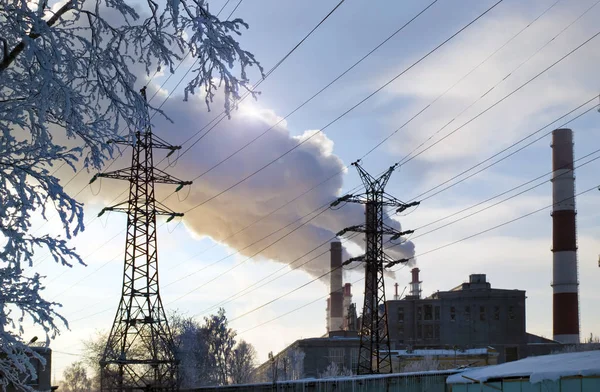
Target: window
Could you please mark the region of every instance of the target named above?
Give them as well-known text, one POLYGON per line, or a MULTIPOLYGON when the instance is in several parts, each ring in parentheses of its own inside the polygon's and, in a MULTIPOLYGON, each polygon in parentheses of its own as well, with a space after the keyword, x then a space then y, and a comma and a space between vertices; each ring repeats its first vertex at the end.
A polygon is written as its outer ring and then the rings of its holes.
POLYGON ((439 339, 440 337, 440 326, 439 324, 435 324, 434 327, 434 337, 435 339, 439 339))
POLYGON ((358 370, 358 366, 359 350, 358 348, 352 348, 350 351, 350 355, 351 369, 354 374, 357 374, 358 370))
POLYGON ((486 319, 486 311, 485 306, 480 306, 480 321, 485 321, 486 319))
POLYGON ((513 306, 509 306, 508 309, 508 316, 509 320, 514 320, 515 318, 514 308, 513 306))
POLYGON ((450 321, 454 322, 456 319, 456 311, 454 306, 453 305, 450 309, 450 321))
POLYGON ((494 320, 500 320, 500 307, 498 306, 494 306, 494 320))
POLYGON ((433 306, 431 305, 424 305, 424 320, 432 320, 433 318, 433 306))
POLYGON ((434 317, 435 320, 440 320, 440 306, 435 306, 434 317))
POLYGON ((418 339, 422 339, 423 335, 422 330, 422 325, 420 324, 418 325, 417 326, 417 337, 418 339))
POLYGON ((466 321, 470 321, 471 319, 471 313, 470 306, 465 306, 465 319, 466 321))
POLYGON ((397 311, 398 313, 397 312, 398 317, 398 321, 399 323, 403 323, 404 321, 404 309, 403 307, 399 307, 397 311))
POLYGON ((404 334, 404 324, 399 324, 397 328, 398 334, 399 336, 403 336, 404 334))
POLYGON ((425 339, 433 339, 433 325, 429 324, 424 326, 424 334, 425 339))
POLYGON ((330 362, 335 363, 342 366, 344 365, 344 348, 329 348, 329 358, 330 362))
POLYGON ((417 320, 422 320, 422 307, 420 306, 418 307, 417 308, 417 320))

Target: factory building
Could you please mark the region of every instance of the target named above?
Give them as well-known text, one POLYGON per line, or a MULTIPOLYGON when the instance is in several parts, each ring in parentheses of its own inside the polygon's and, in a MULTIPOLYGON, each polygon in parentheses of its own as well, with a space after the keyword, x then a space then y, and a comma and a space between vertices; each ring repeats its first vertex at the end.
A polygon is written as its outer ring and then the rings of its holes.
POLYGON ((516 360, 530 355, 531 351, 529 346, 535 343, 536 353, 549 352, 558 346, 556 342, 526 333, 525 291, 519 290, 492 288, 485 274, 471 274, 467 282, 461 284, 448 291, 439 291, 425 298, 421 298, 421 282, 419 278, 419 270, 415 268, 412 272, 409 295, 400 300, 387 301, 390 340, 393 349, 440 348, 457 348, 461 350, 492 347, 498 352, 498 363, 516 360))

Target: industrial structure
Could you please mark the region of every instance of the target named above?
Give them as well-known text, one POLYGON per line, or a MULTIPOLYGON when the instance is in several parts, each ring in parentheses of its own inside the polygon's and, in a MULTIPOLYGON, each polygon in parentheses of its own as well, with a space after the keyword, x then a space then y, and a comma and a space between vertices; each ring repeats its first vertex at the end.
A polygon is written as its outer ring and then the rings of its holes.
POLYGON ((492 288, 485 274, 471 274, 469 280, 447 291, 438 291, 427 297, 421 299, 421 283, 419 276, 419 270, 415 268, 412 272, 411 290, 410 294, 401 299, 387 302, 390 330, 390 339, 393 348, 399 350, 432 349, 454 349, 462 351, 474 348, 482 348, 493 347, 498 353, 498 363, 512 361, 532 355, 548 353, 560 347, 557 342, 526 333, 525 291, 519 290, 492 288))
POLYGON ((364 204, 366 220, 364 225, 358 225, 346 228, 339 232, 338 237, 350 231, 365 233, 366 250, 364 255, 349 260, 341 264, 357 261, 365 262, 365 285, 363 310, 361 316, 358 374, 388 373, 392 371, 387 314, 385 306, 384 268, 389 268, 399 263, 407 262, 407 259, 397 260, 391 259, 384 251, 383 240, 386 235, 391 236, 390 240, 396 240, 412 231, 400 232, 384 223, 384 207, 396 208, 400 211, 418 203, 407 204, 386 193, 385 188, 397 164, 392 166, 379 177, 372 177, 360 164, 360 160, 352 163, 357 169, 365 188, 365 192, 357 195, 348 194, 340 198, 331 205, 334 206, 342 202, 348 202, 364 204))
MULTIPOLYGON (((155 200, 154 184, 159 183, 179 185, 178 190, 192 182, 182 181, 154 167, 153 156, 153 149, 157 148, 169 150, 169 154, 180 148, 170 145, 153 134, 149 125, 149 118, 146 118, 145 129, 132 135, 132 140, 118 140, 114 142, 133 147, 131 167, 96 175, 91 182, 100 177, 126 180, 130 184, 128 201, 103 209, 99 216, 106 211, 116 211, 128 213, 122 294, 116 315, 100 362, 101 370, 101 390, 114 392, 119 391, 178 391, 177 368, 173 341, 159 291, 156 227, 156 215, 167 216, 171 219, 182 214, 173 212, 155 200)), ((140 93, 146 98, 145 87, 140 93)))
POLYGON ((578 276, 575 195, 575 182, 573 160, 573 138, 571 129, 555 129, 552 134, 552 168, 553 172, 552 181, 553 207, 552 216, 553 226, 553 279, 552 283, 553 293, 553 336, 556 341, 575 344, 580 342, 579 331, 578 276))
POLYGON ((331 269, 330 278, 330 295, 327 299, 326 316, 326 326, 327 332, 334 331, 347 330, 352 319, 349 314, 349 310, 352 303, 351 283, 343 284, 342 257, 342 244, 338 241, 333 241, 330 245, 330 265, 331 269))
MULTIPOLYGON (((27 372, 23 371, 22 376, 23 384, 35 391, 53 391, 57 389, 57 386, 52 386, 52 349, 46 346, 45 342, 39 342, 37 343, 29 343, 29 347, 38 355, 42 357, 46 364, 44 364, 37 358, 34 356, 30 356, 30 364, 35 370, 35 376, 31 378, 27 372)), ((4 391, 5 392, 22 392, 23 390, 22 386, 9 383, 4 391)))

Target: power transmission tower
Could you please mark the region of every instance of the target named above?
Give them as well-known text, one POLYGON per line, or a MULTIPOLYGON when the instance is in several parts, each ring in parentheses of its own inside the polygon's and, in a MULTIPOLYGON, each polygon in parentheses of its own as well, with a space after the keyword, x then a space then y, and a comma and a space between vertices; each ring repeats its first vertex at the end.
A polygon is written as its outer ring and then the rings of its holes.
POLYGON ((351 226, 340 231, 338 237, 350 231, 365 233, 366 241, 366 251, 364 255, 346 260, 343 265, 358 261, 365 262, 365 281, 364 302, 360 332, 360 340, 358 374, 392 373, 392 369, 388 328, 387 310, 385 304, 384 269, 400 263, 408 262, 408 259, 394 260, 385 254, 383 244, 383 236, 391 236, 391 240, 395 240, 414 231, 400 232, 384 223, 384 207, 394 207, 400 212, 419 203, 404 203, 385 192, 385 187, 397 165, 392 166, 385 172, 377 178, 372 176, 361 167, 359 160, 351 164, 356 167, 365 187, 365 193, 354 195, 345 195, 332 204, 332 208, 343 202, 350 202, 364 204, 366 211, 366 221, 364 225, 351 226))
MULTIPOLYGON (((173 341, 159 291, 156 227, 156 215, 169 216, 168 221, 183 214, 174 212, 156 201, 154 183, 178 184, 177 191, 192 182, 179 180, 153 166, 153 149, 166 149, 171 154, 181 147, 170 145, 152 133, 147 115, 145 130, 136 132, 129 140, 115 140, 114 143, 131 146, 133 150, 131 167, 114 171, 97 174, 89 183, 100 177, 125 180, 130 182, 128 201, 103 209, 99 215, 109 210, 128 213, 122 293, 119 305, 107 343, 101 359, 101 390, 113 392, 132 391, 178 391, 178 366, 174 351, 173 341)), ((145 88, 140 91, 146 100, 145 88)))

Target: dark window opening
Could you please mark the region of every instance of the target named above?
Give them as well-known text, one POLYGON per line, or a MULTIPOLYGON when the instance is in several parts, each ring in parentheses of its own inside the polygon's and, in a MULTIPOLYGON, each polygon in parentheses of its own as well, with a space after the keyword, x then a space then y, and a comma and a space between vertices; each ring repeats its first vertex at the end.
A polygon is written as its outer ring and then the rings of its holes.
POLYGON ((499 306, 495 306, 494 309, 494 320, 500 320, 500 308, 499 306))
POLYGON ((433 306, 431 305, 424 305, 424 320, 432 320, 433 318, 433 306))
POLYGON ((505 350, 505 360, 506 362, 510 362, 518 360, 518 347, 506 347, 505 350))
POLYGON ((515 319, 514 308, 513 306, 509 306, 508 309, 508 316, 509 320, 513 320, 515 319))
POLYGON ((399 309, 398 307, 398 322, 403 323, 404 321, 404 308, 400 307, 399 309))
POLYGON ((420 325, 417 325, 417 337, 418 339, 422 339, 423 335, 422 330, 422 325, 418 324, 420 325))
POLYGON ((481 321, 485 321, 486 319, 486 311, 485 306, 480 306, 480 319, 481 321))
POLYGON ((425 339, 433 339, 433 325, 425 325, 424 327, 425 339))
POLYGON ((455 321, 456 319, 456 313, 455 308, 453 305, 450 309, 450 321, 455 321))
POLYGON ((470 321, 471 317, 470 311, 470 306, 466 306, 465 309, 465 320, 470 321))
POLYGON ((434 312, 434 319, 436 320, 440 320, 440 307, 438 306, 436 306, 434 312))
POLYGON ((422 307, 420 306, 418 307, 417 308, 417 320, 422 320, 422 307))
POLYGON ((441 325, 438 324, 434 325, 434 337, 435 339, 439 339, 440 337, 440 326, 441 325))

